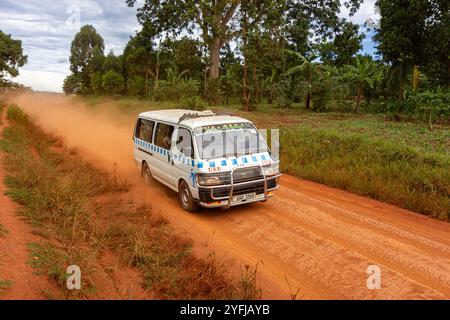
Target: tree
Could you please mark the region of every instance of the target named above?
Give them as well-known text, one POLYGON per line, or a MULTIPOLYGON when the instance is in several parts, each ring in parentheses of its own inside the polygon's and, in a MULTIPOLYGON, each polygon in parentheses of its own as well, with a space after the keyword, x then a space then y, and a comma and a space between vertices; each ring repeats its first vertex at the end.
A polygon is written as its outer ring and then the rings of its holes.
POLYGON ((233 68, 230 66, 225 72, 220 78, 221 88, 223 91, 225 95, 225 102, 227 106, 229 103, 229 98, 232 92, 233 92, 233 88, 238 84, 236 80, 236 74, 233 68))
POLYGON ((320 1, 312 0, 286 0, 286 4, 285 8, 287 16, 286 21, 286 35, 290 45, 288 48, 305 56, 311 55, 313 50, 314 43, 320 42, 330 37, 338 28, 340 23, 339 14, 343 5, 350 10, 350 17, 358 10, 363 0, 345 0, 347 1, 335 0, 320 1), (314 41, 310 41, 312 37, 314 41))
POLYGON ((320 44, 318 49, 321 57, 321 61, 325 64, 330 64, 336 66, 340 66, 352 64, 354 57, 358 51, 362 49, 362 41, 365 36, 363 33, 359 33, 359 26, 343 19, 342 19, 332 41, 320 44))
POLYGON ((27 56, 23 54, 22 44, 21 40, 14 40, 11 36, 4 33, 0 29, 0 83, 3 82, 3 78, 8 75, 12 77, 15 77, 19 75, 19 71, 18 68, 24 66, 27 62, 27 56))
POLYGON ((94 27, 90 25, 84 25, 75 36, 71 44, 70 67, 71 72, 80 79, 83 91, 90 92, 91 90, 92 65, 94 53, 98 56, 99 49, 102 53, 104 49, 104 41, 100 34, 98 34, 94 27))
POLYGON ((122 76, 118 73, 113 70, 109 70, 103 75, 103 79, 102 86, 104 90, 107 94, 109 94, 113 95, 122 93, 124 89, 124 80, 122 76))
POLYGON ((399 0, 378 0, 376 4, 381 15, 379 26, 375 30, 374 40, 379 43, 377 47, 384 60, 395 67, 399 66, 402 70, 398 73, 403 76, 400 80, 398 96, 403 99, 407 74, 417 67, 427 73, 432 82, 446 86, 450 84, 450 61, 448 54, 450 47, 450 5, 448 1, 442 0, 419 0, 415 1, 399 0))
POLYGON ((347 65, 346 67, 347 71, 342 78, 350 81, 355 84, 357 93, 357 99, 356 103, 355 112, 357 112, 359 107, 360 102, 364 95, 364 89, 367 87, 374 88, 375 83, 380 81, 384 74, 385 67, 372 59, 371 57, 364 56, 358 55, 355 60, 355 65, 347 65))
POLYGON ((198 40, 191 39, 185 36, 180 39, 174 39, 168 38, 163 42, 161 46, 161 50, 167 54, 167 60, 171 61, 180 70, 189 70, 189 75, 193 78, 199 80, 202 78, 202 74, 204 67, 202 59, 201 44, 198 40))
MULTIPOLYGON (((195 30, 200 30, 205 46, 207 45, 209 52, 209 75, 210 79, 219 79, 220 55, 220 51, 223 46, 240 35, 242 31, 238 26, 240 8, 242 4, 252 5, 257 13, 255 19, 249 22, 249 26, 260 22, 265 16, 274 11, 274 7, 282 5, 284 1, 268 0, 247 1, 235 0, 217 0, 213 1, 209 0, 190 1, 176 0, 145 0, 143 6, 138 9, 137 17, 141 24, 149 23, 155 27, 158 33, 165 31, 178 34, 185 30, 192 32, 195 30)), ((134 6, 137 0, 125 0, 129 6, 134 6)))
POLYGON ((297 58, 297 61, 300 61, 300 63, 293 67, 289 69, 286 73, 286 75, 291 75, 297 73, 303 73, 305 82, 307 87, 306 91, 306 95, 305 108, 310 110, 311 98, 311 93, 312 85, 316 75, 323 70, 323 65, 315 61, 318 56, 312 56, 308 58, 304 56, 297 52, 290 50, 286 50, 286 53, 293 56, 297 58))
POLYGON ((81 89, 81 81, 79 77, 73 74, 71 74, 64 79, 63 85, 63 89, 64 93, 69 94, 79 94, 81 89))
POLYGON ((114 70, 117 73, 122 74, 123 72, 122 58, 123 57, 114 55, 114 51, 112 50, 111 50, 108 55, 104 58, 104 60, 102 68, 104 72, 106 72, 110 70, 114 70))
POLYGON ((127 43, 123 56, 124 61, 128 76, 139 74, 144 77, 145 95, 147 98, 149 94, 148 85, 150 74, 153 78, 153 98, 157 95, 159 84, 161 69, 162 65, 167 62, 167 53, 155 48, 155 44, 154 41, 156 36, 156 32, 153 26, 147 23, 146 23, 138 33, 127 43))

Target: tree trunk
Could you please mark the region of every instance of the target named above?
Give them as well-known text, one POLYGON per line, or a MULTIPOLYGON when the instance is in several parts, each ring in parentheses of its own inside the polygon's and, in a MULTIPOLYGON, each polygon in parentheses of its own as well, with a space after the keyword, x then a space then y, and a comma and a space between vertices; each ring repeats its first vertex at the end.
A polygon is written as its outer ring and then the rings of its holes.
POLYGON ((413 91, 417 91, 419 83, 419 71, 417 66, 415 64, 413 67, 413 81, 412 88, 413 86, 413 91))
POLYGON ((405 96, 405 89, 406 71, 406 62, 402 62, 401 69, 401 77, 399 87, 399 93, 398 91, 399 97, 398 95, 399 100, 404 100, 405 96))
POLYGON ((357 97, 356 106, 354 112, 357 113, 358 111, 359 106, 362 94, 362 90, 363 89, 359 88, 357 93, 357 97))
POLYGON ((159 79, 160 65, 157 64, 155 67, 155 77, 153 87, 153 101, 157 100, 156 99, 156 95, 159 87, 159 79))
POLYGON ((244 59, 243 68, 243 94, 242 109, 244 112, 248 112, 250 108, 249 97, 248 89, 247 85, 248 81, 248 75, 247 54, 247 17, 245 12, 243 15, 242 27, 243 55, 244 59))
POLYGON ((242 110, 245 112, 249 111, 250 107, 249 102, 249 97, 247 83, 248 79, 247 60, 245 56, 244 56, 243 75, 243 93, 242 110))
POLYGON ((308 109, 310 109, 311 97, 311 96, 310 92, 307 92, 305 104, 305 108, 308 109))
POLYGON ((219 78, 220 62, 220 57, 221 41, 220 37, 216 37, 212 39, 210 47, 210 61, 209 78, 214 80, 219 78))
POLYGON ((145 97, 147 100, 148 96, 148 84, 149 72, 148 68, 145 68, 145 72, 144 70, 145 74, 145 97))

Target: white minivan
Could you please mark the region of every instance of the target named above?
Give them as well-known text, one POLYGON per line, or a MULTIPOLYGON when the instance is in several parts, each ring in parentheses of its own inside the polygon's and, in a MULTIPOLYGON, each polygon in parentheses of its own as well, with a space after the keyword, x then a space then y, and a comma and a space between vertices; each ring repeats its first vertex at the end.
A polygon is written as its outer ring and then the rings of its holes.
POLYGON ((279 186, 279 162, 273 160, 266 142, 252 123, 244 118, 227 115, 218 115, 210 111, 199 111, 171 109, 141 113, 138 118, 134 133, 134 157, 144 179, 149 183, 155 179, 178 193, 181 206, 188 211, 195 211, 200 206, 209 208, 218 207, 228 208, 237 205, 267 200, 279 186))

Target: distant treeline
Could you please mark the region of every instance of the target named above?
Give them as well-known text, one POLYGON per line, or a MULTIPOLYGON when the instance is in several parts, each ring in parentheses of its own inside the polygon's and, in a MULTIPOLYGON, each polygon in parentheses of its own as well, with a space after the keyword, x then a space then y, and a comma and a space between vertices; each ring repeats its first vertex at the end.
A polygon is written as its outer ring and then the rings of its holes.
MULTIPOLYGON (((362 0, 340 1, 259 0, 235 1, 158 1, 147 0, 136 12, 142 29, 131 37, 122 55, 117 56, 112 51, 106 54, 104 40, 91 25, 83 26, 72 42, 70 60, 72 73, 64 82, 65 93, 137 96, 157 100, 173 100, 192 108, 201 108, 208 104, 240 102, 244 111, 249 111, 261 103, 277 104, 281 107, 290 107, 294 103, 302 103, 305 107, 320 111, 336 108, 358 111, 361 105, 367 106, 374 102, 378 111, 410 112, 430 115, 448 112, 450 73, 449 47, 450 29, 449 5, 447 1, 395 1, 380 0, 376 2, 381 17, 380 21, 367 24, 375 34, 379 59, 359 54, 365 36, 354 23, 339 17, 338 13, 343 5, 347 6, 352 14, 358 10, 362 0), (393 101, 393 103, 377 103, 380 101, 393 101)), ((134 6, 136 1, 128 0, 128 5, 134 6)))

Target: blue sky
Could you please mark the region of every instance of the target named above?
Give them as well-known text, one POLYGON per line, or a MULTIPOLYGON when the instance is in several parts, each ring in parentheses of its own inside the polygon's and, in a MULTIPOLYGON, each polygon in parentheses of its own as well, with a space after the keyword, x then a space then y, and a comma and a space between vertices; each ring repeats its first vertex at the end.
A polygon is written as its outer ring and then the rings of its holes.
MULTIPOLYGON (((28 57, 28 64, 20 69, 20 75, 15 80, 36 90, 60 92, 64 78, 69 74, 69 65, 70 45, 74 36, 81 26, 85 24, 92 24, 105 39, 106 51, 112 50, 116 53, 120 54, 129 38, 139 27, 136 18, 136 9, 127 7, 124 0, 62 0, 58 1, 16 0, 0 0, 0 30, 22 40, 25 53, 28 57)), ((358 24, 362 24, 369 18, 376 20, 377 16, 374 9, 374 0, 365 0, 357 14, 349 19, 358 24)), ((373 53, 373 45, 370 34, 363 42, 364 52, 373 53)), ((348 11, 342 10, 341 17, 348 17, 348 11)))

